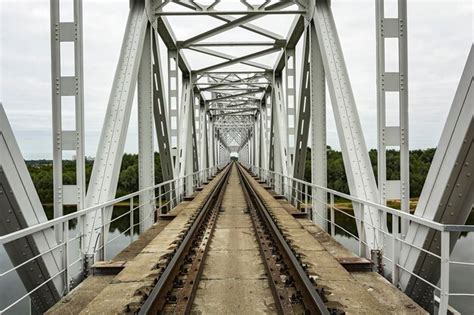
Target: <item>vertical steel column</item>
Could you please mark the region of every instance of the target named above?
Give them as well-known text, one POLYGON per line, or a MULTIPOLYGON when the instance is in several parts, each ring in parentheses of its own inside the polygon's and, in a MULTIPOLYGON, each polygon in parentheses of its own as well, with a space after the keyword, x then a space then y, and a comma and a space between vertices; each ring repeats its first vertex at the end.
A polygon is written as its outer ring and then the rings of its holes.
MULTIPOLYGON (((180 115, 179 130, 180 132, 178 146, 178 155, 179 159, 178 163, 179 177, 183 177, 191 174, 198 169, 196 168, 197 158, 195 150, 196 144, 195 137, 194 118, 194 99, 191 82, 189 74, 185 74, 182 81, 183 87, 180 108, 180 115)), ((193 184, 190 178, 186 178, 185 194, 192 194, 193 184)))
MULTIPOLYGON (((54 217, 59 217, 63 215, 63 205, 76 205, 78 210, 84 208, 85 194, 85 165, 84 142, 83 60, 82 0, 73 0, 73 21, 61 22, 60 11, 60 0, 51 0, 50 4, 51 20, 51 63, 52 87, 52 103, 53 151, 53 171, 54 217), (63 185, 62 163, 63 151, 75 151, 76 171, 76 185, 63 185), (62 103, 67 100, 62 97, 69 97, 74 102, 75 112, 75 127, 68 130, 63 130, 62 119, 62 103), (62 43, 72 43, 74 47, 74 60, 69 60, 74 66, 73 75, 62 75, 61 62, 66 55, 61 53, 62 49, 62 43)), ((61 226, 56 226, 56 238, 60 242, 64 234, 61 226)))
POLYGON ((296 71, 295 48, 286 48, 285 51, 286 95, 286 113, 285 117, 287 129, 287 137, 288 161, 288 170, 292 170, 294 165, 296 141, 297 118, 297 114, 298 110, 297 107, 296 84, 296 71))
MULTIPOLYGON (((163 81, 163 71, 160 54, 159 43, 159 35, 153 27, 152 33, 153 73, 152 79, 153 85, 153 114, 157 139, 163 182, 174 179, 174 170, 170 146, 169 128, 168 121, 164 82, 163 81)), ((173 207, 176 200, 174 190, 175 184, 170 184, 163 187, 164 194, 163 199, 170 201, 165 208, 162 208, 160 214, 166 213, 173 207)))
POLYGON ((286 176, 288 175, 288 156, 287 137, 286 114, 286 107, 284 103, 284 97, 282 87, 282 79, 281 74, 276 73, 274 77, 273 90, 272 88, 273 101, 272 114, 273 132, 275 141, 273 158, 276 171, 286 176))
MULTIPOLYGON (((138 142, 139 190, 154 186, 154 148, 153 125, 153 102, 152 77, 153 73, 152 60, 152 42, 151 34, 152 30, 151 25, 148 25, 145 36, 140 64, 137 81, 138 83, 137 91, 138 111, 138 142)), ((139 205, 141 206, 139 210, 140 233, 145 232, 148 228, 152 226, 154 220, 153 213, 155 208, 154 201, 154 190, 152 189, 146 192, 140 193, 139 198, 139 205)))
POLYGON ((196 126, 196 130, 199 130, 199 150, 200 154, 199 158, 200 162, 200 170, 202 170, 210 167, 209 163, 208 152, 208 118, 206 112, 206 105, 201 96, 199 99, 199 106, 197 110, 199 114, 199 126, 196 126))
POLYGON ((178 61, 179 55, 178 50, 173 50, 169 49, 168 52, 168 109, 167 113, 170 139, 170 143, 171 153, 174 169, 175 178, 177 178, 179 173, 179 157, 178 153, 179 139, 179 131, 178 127, 179 121, 179 89, 178 74, 179 76, 178 61))
POLYGON ((209 162, 209 166, 213 166, 217 165, 216 161, 215 150, 215 136, 216 130, 214 124, 214 118, 211 117, 209 113, 207 113, 207 117, 209 124, 209 130, 208 139, 209 143, 208 150, 209 162))
MULTIPOLYGON (((406 0, 398 0, 398 18, 385 18, 384 11, 384 0, 376 0, 376 7, 377 62, 377 115, 378 137, 378 183, 380 194, 380 203, 385 205, 388 199, 401 199, 401 211, 409 212, 409 200, 410 196, 409 183, 409 160, 408 107, 408 79, 407 48, 407 7, 406 0), (387 181, 386 156, 386 149, 390 146, 398 146, 400 150, 400 180, 391 179, 387 181), (397 38, 398 48, 398 72, 386 72, 385 57, 385 51, 386 39, 397 38), (391 92, 398 96, 398 105, 399 113, 398 126, 388 126, 386 120, 386 92, 391 92)), ((405 220, 401 222, 402 238, 406 235, 409 223, 405 220)))
MULTIPOLYGON (((134 3, 130 11, 124 36, 120 54, 108 103, 107 110, 91 175, 86 200, 86 206, 93 206, 110 200, 115 197, 128 127, 131 114, 134 93, 137 82, 138 72, 148 21, 143 4, 139 1, 134 3)), ((99 239, 106 239, 107 235, 99 237, 101 222, 109 223, 112 213, 112 207, 107 207, 104 212, 107 218, 101 218, 102 211, 96 211, 87 214, 85 219, 87 228, 85 238, 85 243, 87 247, 87 254, 92 255, 96 253, 96 249, 103 245, 95 243, 99 239)), ((104 229, 107 233, 109 229, 104 229)))
MULTIPOLYGON (((311 147, 312 183, 323 187, 327 187, 327 154, 326 131, 326 106, 325 83, 325 73, 320 49, 315 28, 311 25, 310 30, 310 75, 311 109, 311 128, 312 132, 311 139, 312 143, 311 147)), ((312 211, 316 211, 318 215, 313 215, 313 221, 326 231, 327 225, 327 194, 323 191, 312 191, 313 199, 312 211), (318 202, 314 202, 315 198, 318 202)))
POLYGON ((311 101, 311 86, 310 82, 311 78, 310 67, 310 33, 309 26, 305 31, 304 35, 302 68, 300 82, 300 95, 297 119, 295 144, 293 169, 290 170, 293 177, 299 179, 304 179, 306 156, 308 141, 310 123, 312 102, 311 101))
MULTIPOLYGON (((378 191, 362 129, 353 93, 335 23, 328 0, 322 0, 316 2, 313 18, 328 84, 337 129, 350 191, 352 195, 374 202, 379 201, 378 191)), ((371 224, 365 224, 367 244, 370 249, 380 249, 379 234, 370 226, 380 227, 379 211, 372 207, 358 207, 354 206, 354 211, 357 218, 371 224)), ((358 223, 358 230, 361 234, 362 225, 358 223)))

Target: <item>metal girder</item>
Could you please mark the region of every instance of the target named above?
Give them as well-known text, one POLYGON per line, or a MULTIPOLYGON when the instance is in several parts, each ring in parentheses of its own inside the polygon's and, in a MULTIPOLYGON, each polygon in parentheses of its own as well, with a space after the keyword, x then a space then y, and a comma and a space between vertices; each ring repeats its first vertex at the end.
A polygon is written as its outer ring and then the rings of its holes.
MULTIPOLYGON (((377 135, 378 141, 377 154, 378 185, 380 196, 380 203, 386 205, 387 199, 400 199, 400 210, 409 213, 410 190, 409 185, 409 137, 408 98, 408 74, 407 51, 407 0, 398 0, 398 18, 384 18, 384 0, 376 1, 377 65, 377 135), (386 167, 386 147, 400 147, 400 178, 387 180, 386 167), (396 38, 399 50, 395 52, 398 57, 399 72, 385 72, 385 58, 386 54, 385 45, 387 38, 396 38), (397 95, 398 103, 387 105, 398 107, 397 112, 399 112, 398 124, 387 125, 386 118, 386 98, 387 92, 397 95)), ((406 235, 408 227, 408 220, 401 221, 402 238, 406 235)))
MULTIPOLYGON (((289 32, 287 36, 287 42, 285 48, 290 49, 295 49, 296 46, 305 29, 305 20, 303 16, 299 16, 294 19, 290 28, 289 32)), ((285 59, 286 56, 283 50, 277 59, 274 69, 275 72, 281 72, 284 68, 286 64, 285 59)))
MULTIPOLYGON (((85 171, 84 116, 83 52, 82 4, 82 0, 76 0, 65 4, 73 7, 73 22, 61 22, 60 15, 60 0, 52 0, 50 4, 51 26, 51 57, 52 101, 53 155, 53 205, 55 218, 63 215, 63 205, 76 205, 78 210, 84 208, 86 188, 85 171), (76 175, 76 185, 63 185, 63 167, 62 163, 64 151, 74 151, 75 155, 76 175), (62 119, 63 100, 67 98, 72 98, 74 105, 75 128, 68 126, 63 126, 62 119), (61 75, 61 62, 74 64, 74 76, 68 76, 61 75), (61 52, 61 42, 74 44, 74 51, 73 60, 66 60, 72 56, 61 52)), ((57 239, 61 241, 63 234, 60 226, 55 227, 57 239)))
MULTIPOLYGON (((303 50, 303 57, 300 88, 300 92, 299 111, 297 117, 296 136, 294 148, 295 148, 294 157, 293 170, 292 168, 293 177, 299 179, 304 180, 306 156, 311 114, 311 109, 313 105, 311 97, 311 90, 312 86, 310 69, 313 70, 310 66, 310 28, 308 28, 304 37, 303 50)), ((320 104, 314 104, 315 107, 320 104)))
POLYGON ((153 113, 155 125, 155 129, 157 136, 158 147, 160 155, 160 162, 162 171, 163 181, 168 181, 173 179, 173 163, 171 155, 171 150, 167 117, 166 112, 166 106, 165 89, 163 79, 163 69, 161 63, 160 53, 158 39, 156 31, 154 29, 152 33, 153 37, 152 49, 153 55, 153 113))
MULTIPOLYGON (((198 170, 197 144, 196 139, 194 113, 193 103, 194 103, 193 91, 190 78, 189 76, 183 76, 183 88, 180 107, 181 111, 179 127, 180 134, 178 148, 178 155, 179 161, 178 165, 179 177, 191 174, 198 170)), ((190 194, 194 184, 190 181, 186 183, 186 193, 190 194)))
MULTIPOLYGON (((284 71, 285 79, 286 113, 287 139, 288 159, 287 163, 289 171, 293 170, 293 167, 295 155, 295 146, 297 123, 297 118, 298 108, 296 90, 296 49, 292 48, 285 48, 285 62, 286 66, 284 71)), ((308 62, 303 61, 303 65, 308 62)), ((309 60, 307 58, 303 60, 309 60)))
MULTIPOLYGON (((236 60, 239 57, 237 57, 210 49, 209 48, 197 47, 191 47, 188 49, 198 52, 230 61, 236 60)), ((239 63, 240 63, 260 69, 267 70, 265 71, 270 71, 272 68, 264 64, 249 60, 240 60, 239 63)), ((215 73, 213 72, 209 72, 214 70, 216 69, 207 70, 209 69, 202 69, 197 73, 199 74, 210 73, 215 73)))
POLYGON ((285 43, 285 41, 281 41, 274 42, 268 41, 264 41, 242 42, 235 41, 223 42, 202 42, 193 44, 191 47, 209 47, 213 46, 218 47, 224 47, 228 46, 232 47, 237 46, 275 46, 280 45, 280 42, 283 47, 285 43))
POLYGON ((275 170, 276 171, 286 176, 288 175, 288 169, 287 162, 288 156, 287 141, 287 137, 286 133, 287 129, 286 120, 286 108, 284 102, 284 98, 281 73, 279 74, 275 74, 272 92, 272 132, 275 142, 270 144, 274 147, 273 157, 275 170))
MULTIPOLYGON (((474 88, 473 84, 474 64, 474 49, 471 44, 469 56, 461 78, 443 130, 415 211, 415 215, 426 219, 445 224, 465 224, 474 203, 474 133, 474 88)), ((405 269, 412 272, 431 283, 436 284, 441 274, 441 282, 445 282, 450 270, 440 270, 440 259, 416 248, 420 248, 440 256, 441 238, 440 232, 436 232, 411 221, 405 241, 415 246, 402 245, 399 264, 405 269)), ((421 279, 402 271, 400 275, 400 283, 403 290, 422 306, 428 309, 432 308, 433 288, 421 279)), ((453 232, 448 237, 450 246, 448 252, 452 251, 460 233, 453 232)), ((446 299, 448 292, 441 292, 440 314, 447 311, 446 299)))
POLYGON ((252 59, 270 54, 278 51, 281 49, 278 47, 273 47, 243 56, 234 58, 225 62, 224 62, 203 68, 197 70, 197 73, 199 73, 211 71, 215 70, 238 63, 252 59))
POLYGON ((266 15, 285 15, 292 14, 290 15, 299 14, 305 14, 307 10, 238 10, 232 11, 228 10, 226 11, 196 11, 192 12, 188 11, 161 11, 155 12, 155 15, 160 16, 200 16, 204 15, 209 16, 217 15, 221 16, 228 15, 243 15, 250 16, 257 15, 261 16, 266 15))
MULTIPOLYGON (((119 60, 116 71, 102 131, 89 185, 86 201, 86 206, 91 206, 105 202, 115 197, 124 147, 131 111, 141 54, 148 21, 144 7, 140 2, 136 2, 131 8, 125 32, 119 60)), ((103 218, 100 210, 86 216, 86 223, 88 227, 85 237, 86 252, 93 255, 100 232, 99 226, 104 222, 110 221, 111 215, 111 209, 105 209, 105 218, 103 218)), ((100 239, 105 242, 105 236, 100 239)))
MULTIPOLYGON (((174 175, 174 170, 170 144, 169 129, 167 117, 167 110, 163 77, 163 68, 161 62, 160 52, 157 32, 153 28, 152 33, 152 45, 153 67, 153 75, 152 79, 153 85, 153 93, 152 97, 153 101, 153 114, 155 126, 155 130, 157 137, 158 147, 163 181, 169 181, 175 178, 174 175)), ((173 184, 163 186, 163 190, 168 192, 164 197, 171 202, 170 206, 172 207, 175 203, 176 199, 175 197, 174 184, 173 184)), ((168 211, 168 207, 161 210, 164 211, 168 211)))
MULTIPOLYGON (((203 40, 221 33, 254 20, 264 15, 264 11, 260 14, 248 14, 244 16, 227 21, 227 23, 192 37, 184 41, 182 45, 184 47, 190 46, 192 44, 203 40)), ((293 4, 294 3, 288 2, 279 2, 266 7, 265 11, 277 10, 282 9, 293 4)))
POLYGON ((262 93, 262 91, 258 90, 255 90, 251 91, 242 93, 234 94, 229 94, 226 96, 225 96, 214 98, 207 100, 207 103, 211 103, 234 98, 244 96, 253 95, 257 93, 262 93))
POLYGON ((206 169, 210 167, 211 165, 209 161, 209 154, 208 150, 209 142, 208 130, 209 118, 208 113, 207 115, 206 105, 204 101, 200 99, 200 122, 199 126, 200 132, 200 138, 199 145, 200 149, 199 153, 200 153, 199 161, 201 162, 200 166, 200 170, 206 169))
MULTIPOLYGON (((311 182, 322 187, 327 187, 327 154, 326 131, 326 94, 325 75, 323 62, 315 28, 313 24, 310 27, 310 42, 311 46, 310 55, 310 82, 311 86, 310 90, 311 100, 311 166, 311 182)), ((313 215, 316 210, 317 214, 313 216, 313 221, 326 231, 327 225, 327 206, 327 196, 326 192, 319 190, 315 190, 312 197, 313 202, 312 207, 313 215)))
MULTIPOLYGON (((139 190, 154 186, 155 182, 154 159, 153 115, 153 85, 152 81, 153 77, 152 56, 152 37, 151 33, 154 31, 149 23, 148 25, 144 40, 138 76, 137 92, 138 108, 138 156, 139 190)), ((155 207, 155 198, 154 190, 150 190, 139 194, 139 203, 141 206, 139 209, 140 234, 145 232, 148 228, 152 226, 155 207)))
MULTIPOLYGON (((320 48, 332 102, 333 110, 344 162, 345 169, 351 194, 360 198, 374 202, 379 202, 378 192, 361 125, 342 51, 331 10, 326 0, 317 1, 313 18, 320 48)), ((354 208, 356 216, 375 227, 380 227, 380 219, 377 210, 368 206, 361 210, 357 204, 354 208)), ((370 249, 376 249, 381 246, 378 233, 368 224, 363 226, 367 243, 370 249)), ((358 232, 362 232, 361 225, 358 223, 358 232)))
MULTIPOLYGON (((0 231, 0 235, 5 235, 44 222, 48 220, 25 163, 2 105, 0 102, 0 231)), ((59 248, 49 251, 58 245, 53 229, 47 229, 24 238, 8 243, 4 247, 14 267, 42 253, 45 254, 18 268, 17 272, 27 292, 32 292, 30 296, 32 304, 38 313, 44 312, 58 301, 61 297, 68 281, 60 272, 63 268, 64 261, 59 248), (35 288, 41 285, 44 281, 48 282, 33 292, 35 288), (52 281, 47 280, 56 275, 52 281)))

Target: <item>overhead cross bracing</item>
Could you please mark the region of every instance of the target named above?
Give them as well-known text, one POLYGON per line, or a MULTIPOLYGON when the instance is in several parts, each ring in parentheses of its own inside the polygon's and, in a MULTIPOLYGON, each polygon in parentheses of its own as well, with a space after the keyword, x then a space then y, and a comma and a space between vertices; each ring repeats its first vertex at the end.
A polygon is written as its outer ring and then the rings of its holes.
POLYGON ((266 95, 271 92, 274 70, 284 57, 286 48, 294 48, 288 38, 294 33, 295 25, 302 19, 301 14, 306 12, 304 4, 291 1, 230 1, 226 2, 216 1, 202 4, 198 1, 157 1, 149 3, 148 14, 156 18, 158 31, 167 34, 178 53, 182 65, 181 72, 191 72, 195 94, 204 102, 205 110, 216 131, 220 131, 225 147, 243 147, 252 133, 266 95), (184 24, 194 26, 182 28, 184 24), (282 23, 275 25, 275 19, 282 23))

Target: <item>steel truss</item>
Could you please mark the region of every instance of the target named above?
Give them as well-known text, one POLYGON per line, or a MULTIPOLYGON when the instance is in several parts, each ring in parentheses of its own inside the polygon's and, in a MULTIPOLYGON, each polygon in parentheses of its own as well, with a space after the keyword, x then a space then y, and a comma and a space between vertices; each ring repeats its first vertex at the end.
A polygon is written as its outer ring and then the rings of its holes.
MULTIPOLYGON (((351 195, 372 204, 400 197, 403 211, 408 211, 409 186, 408 167, 408 110, 406 46, 406 0, 399 0, 399 18, 388 19, 383 16, 383 1, 377 1, 378 156, 378 173, 379 187, 377 187, 329 0, 289 0, 253 2, 240 0, 240 9, 225 10, 219 0, 202 4, 197 0, 131 0, 130 11, 87 194, 85 194, 83 118, 82 31, 81 0, 74 0, 74 22, 59 21, 59 0, 51 0, 51 24, 54 163, 54 202, 55 216, 62 215, 62 204, 76 204, 80 208, 101 204, 115 197, 128 126, 136 86, 138 97, 139 152, 139 189, 154 186, 154 143, 156 134, 164 181, 187 177, 187 182, 176 181, 163 198, 172 208, 185 195, 191 193, 198 182, 189 176, 197 171, 226 164, 235 153, 245 165, 278 172, 282 178, 304 179, 308 143, 311 139, 311 159, 312 183, 322 187, 327 187, 326 134, 326 83, 328 88, 351 195), (187 38, 177 38, 173 31, 173 16, 191 18, 206 16, 220 24, 187 38), (73 150, 76 154, 77 183, 73 186, 63 185, 61 169, 62 155, 64 150, 73 150), (385 153, 387 146, 400 146, 400 180, 395 181, 386 179, 385 153), (60 42, 74 42, 76 71, 73 76, 61 76, 60 42), (385 38, 397 38, 399 45, 399 72, 393 73, 384 71, 385 38), (62 130, 61 108, 64 96, 74 96, 76 119, 76 130, 62 130), (398 92, 400 117, 398 126, 386 126, 386 92, 398 92), (254 22, 269 15, 281 18, 287 29, 287 35, 281 35, 254 22), (220 60, 207 65, 192 65, 186 57, 194 53, 209 60, 220 60), (253 41, 240 41, 230 35, 224 40, 217 40, 237 30, 255 37, 253 41), (302 41, 301 70, 297 66, 300 56, 296 46, 302 41)), ((436 171, 443 169, 457 171, 453 160, 442 159, 443 153, 454 151, 463 162, 473 155, 454 135, 461 135, 472 142, 472 109, 460 101, 463 95, 473 96, 467 84, 470 75, 464 74, 434 164, 436 169, 430 172, 417 212, 433 220, 446 220, 447 210, 431 211, 440 200, 430 196, 438 192, 449 194, 439 187, 452 187, 454 175, 436 171)), ((105 259, 105 250, 97 251, 105 246, 108 228, 102 226, 111 219, 111 208, 89 212, 81 226, 85 238, 81 250, 90 259, 105 259)), ((366 240, 366 257, 374 250, 383 250, 382 238, 375 228, 385 228, 386 218, 380 216, 375 208, 354 203, 358 232, 366 240)), ((144 231, 154 222, 155 196, 153 191, 139 194, 140 232, 144 231)), ((438 237, 404 221, 403 234, 407 233, 406 240, 420 247, 435 247, 438 237)), ((323 190, 313 189, 311 201, 311 218, 326 230, 327 196, 323 190)), ((429 262, 419 251, 405 250, 399 262, 411 269, 421 269, 429 262)), ((412 277, 401 275, 401 282, 406 290, 420 299, 426 299, 426 289, 412 277)), ((290 197, 298 185, 281 181, 273 184, 279 193, 290 197)), ((472 205, 472 199, 464 198, 455 212, 455 223, 461 223, 465 218, 466 204, 472 205)), ((19 174, 8 174, 0 183, 6 185, 19 178, 31 186, 21 170, 19 174)), ((37 246, 53 246, 52 235, 42 235, 35 241, 37 246)), ((49 293, 54 300, 65 283, 56 283, 49 293)), ((18 191, 15 198, 35 197, 28 187, 25 191, 18 191)), ((61 227, 56 227, 56 241, 62 241, 61 227)), ((472 79, 472 52, 467 67, 472 79)), ((16 208, 35 210, 30 203, 16 208)), ((53 254, 48 260, 55 268, 56 258, 53 254)), ((0 155, 2 159, 11 163, 12 158, 0 155)))

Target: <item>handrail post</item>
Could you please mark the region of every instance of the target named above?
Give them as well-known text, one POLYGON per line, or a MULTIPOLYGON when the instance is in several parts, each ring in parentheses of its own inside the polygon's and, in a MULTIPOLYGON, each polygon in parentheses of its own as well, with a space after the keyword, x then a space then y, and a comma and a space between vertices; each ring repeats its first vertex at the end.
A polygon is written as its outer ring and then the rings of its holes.
POLYGON ((100 260, 103 261, 106 259, 106 244, 105 246, 106 239, 105 232, 106 234, 105 220, 104 216, 105 214, 104 207, 102 207, 101 210, 101 236, 100 238, 101 242, 100 247, 101 245, 100 254, 100 260))
POLYGON ((334 198, 334 194, 332 193, 330 193, 330 211, 331 225, 330 227, 331 231, 331 235, 334 239, 335 235, 335 211, 334 206, 335 208, 334 198))
MULTIPOLYGON (((307 212, 308 202, 308 185, 306 184, 304 184, 304 189, 305 199, 304 197, 305 211, 307 214, 308 210, 307 212)), ((309 215, 311 215, 310 219, 312 220, 312 214, 309 215)))
POLYGON ((69 237, 68 233, 69 229, 69 221, 64 221, 63 224, 63 238, 64 250, 63 254, 64 272, 64 287, 66 291, 66 293, 69 293, 70 289, 69 276, 69 259, 68 257, 69 237))
POLYGON ((399 277, 399 270, 398 266, 399 256, 398 239, 397 241, 399 226, 399 221, 397 216, 393 215, 392 216, 392 284, 397 287, 398 287, 399 277))
MULTIPOLYGON (((362 257, 366 257, 365 244, 364 245, 365 237, 365 229, 364 224, 365 226, 363 219, 361 219, 359 223, 360 224, 359 235, 359 242, 358 240, 359 246, 359 256, 362 257)), ((360 217, 364 219, 364 206, 361 204, 357 202, 358 203, 354 203, 354 209, 358 208, 361 213, 360 217)), ((356 221, 358 220, 356 217, 356 221)))
POLYGON ((134 233, 134 215, 133 211, 134 205, 133 197, 132 196, 129 203, 130 221, 130 245, 133 241, 134 233))
POLYGON ((450 254, 450 231, 441 231, 441 257, 440 280, 440 290, 441 288, 440 297, 440 302, 439 307, 438 314, 447 314, 449 303, 449 281, 450 279, 449 274, 449 270, 450 262, 449 264, 450 254))

